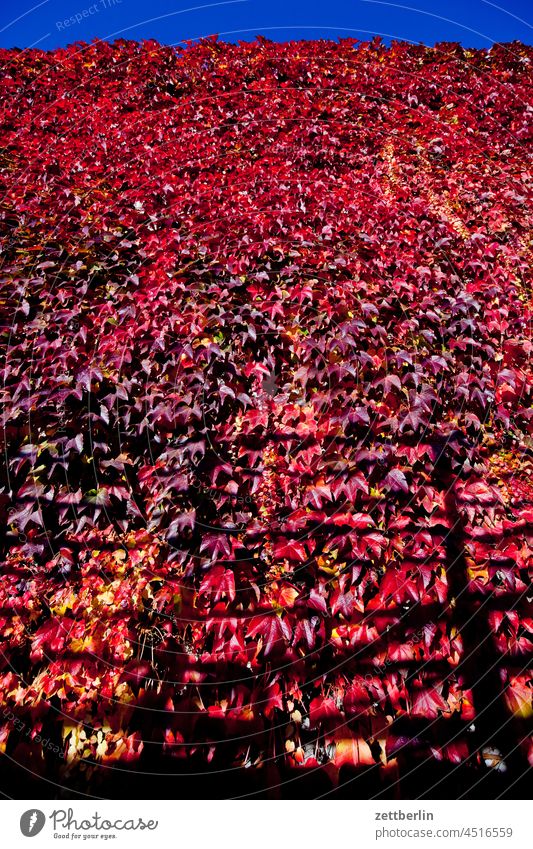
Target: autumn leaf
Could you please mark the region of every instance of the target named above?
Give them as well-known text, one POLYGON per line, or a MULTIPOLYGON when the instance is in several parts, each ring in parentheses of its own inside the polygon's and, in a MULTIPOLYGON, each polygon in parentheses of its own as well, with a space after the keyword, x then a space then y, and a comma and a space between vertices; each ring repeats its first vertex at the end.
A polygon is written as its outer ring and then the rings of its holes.
POLYGON ((345 736, 338 737, 335 742, 335 750, 334 763, 337 768, 345 766, 356 767, 372 765, 376 762, 368 744, 364 739, 351 735, 348 731, 345 736))

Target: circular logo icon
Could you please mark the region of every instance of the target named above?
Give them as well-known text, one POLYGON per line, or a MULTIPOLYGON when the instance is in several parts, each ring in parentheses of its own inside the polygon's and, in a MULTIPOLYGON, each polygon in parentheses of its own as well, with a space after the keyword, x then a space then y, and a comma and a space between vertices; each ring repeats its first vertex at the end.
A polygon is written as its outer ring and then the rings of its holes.
POLYGON ((30 809, 22 814, 20 821, 20 828, 23 835, 27 837, 32 837, 38 834, 44 827, 46 820, 45 814, 41 810, 35 809, 30 809))

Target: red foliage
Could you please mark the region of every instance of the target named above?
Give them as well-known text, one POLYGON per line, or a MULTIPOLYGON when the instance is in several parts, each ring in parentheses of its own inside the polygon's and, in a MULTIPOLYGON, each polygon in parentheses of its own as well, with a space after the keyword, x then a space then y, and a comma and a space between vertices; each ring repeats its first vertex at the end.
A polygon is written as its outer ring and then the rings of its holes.
POLYGON ((2 50, 2 251, 1 302, 5 312, 3 385, 4 444, 0 506, 7 529, 1 584, 0 749, 56 780, 93 788, 113 762, 144 765, 151 747, 194 768, 319 769, 334 785, 341 769, 376 768, 385 781, 424 758, 466 764, 476 775, 495 759, 479 755, 479 744, 506 745, 492 707, 496 700, 519 727, 531 713, 531 619, 527 612, 531 564, 531 423, 530 174, 532 49, 518 44, 473 51, 459 47, 310 42, 279 44, 263 40, 232 46, 212 39, 184 50, 130 42, 80 44, 52 52, 2 50), (489 700, 485 676, 508 654, 514 667, 496 670, 489 700), (62 756, 33 741, 40 728, 62 756))

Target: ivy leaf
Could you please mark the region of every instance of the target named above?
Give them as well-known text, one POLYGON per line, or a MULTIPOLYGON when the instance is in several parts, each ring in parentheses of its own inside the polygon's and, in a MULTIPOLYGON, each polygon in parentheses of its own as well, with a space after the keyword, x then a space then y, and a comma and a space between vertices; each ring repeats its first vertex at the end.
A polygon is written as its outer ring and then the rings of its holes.
POLYGON ((282 617, 275 614, 267 614, 262 616, 254 617, 250 620, 247 630, 247 635, 251 638, 259 636, 264 640, 264 651, 265 657, 269 655, 275 650, 285 650, 286 644, 290 642, 292 634, 291 629, 287 621, 282 617))
POLYGON ((392 469, 387 475, 384 481, 384 485, 390 488, 394 492, 400 492, 409 493, 409 486, 404 472, 399 469, 392 469))
POLYGON ((216 602, 225 596, 231 603, 235 598, 235 579, 233 571, 224 567, 223 565, 217 565, 212 567, 202 581, 199 590, 200 594, 208 595, 216 602))

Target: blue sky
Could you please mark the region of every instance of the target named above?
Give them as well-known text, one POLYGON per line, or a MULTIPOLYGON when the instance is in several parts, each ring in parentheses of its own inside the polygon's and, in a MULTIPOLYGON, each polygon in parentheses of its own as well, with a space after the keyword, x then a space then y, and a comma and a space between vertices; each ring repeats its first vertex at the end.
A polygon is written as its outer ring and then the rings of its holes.
POLYGON ((0 13, 0 47, 35 47, 46 49, 96 38, 112 40, 119 37, 138 40, 153 38, 163 43, 173 44, 215 33, 225 40, 252 40, 258 33, 278 41, 349 36, 365 40, 378 33, 388 41, 391 37, 430 44, 440 41, 460 41, 463 45, 489 47, 493 42, 519 40, 533 44, 533 3, 529 0, 405 0, 399 3, 370 0, 326 0, 320 3, 306 0, 221 0, 217 2, 202 0, 6 0, 0 13))

